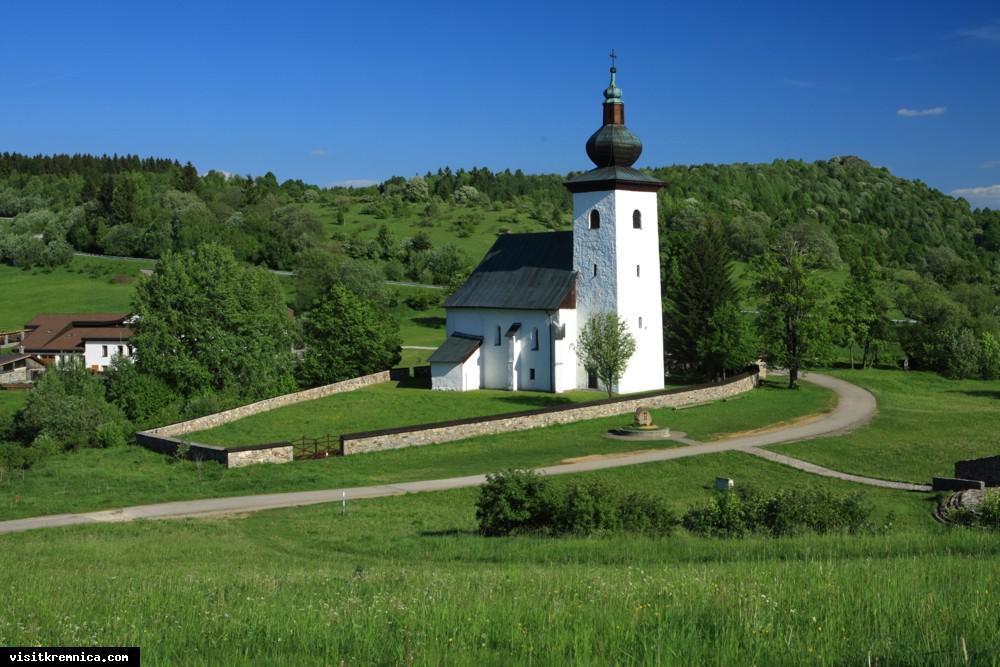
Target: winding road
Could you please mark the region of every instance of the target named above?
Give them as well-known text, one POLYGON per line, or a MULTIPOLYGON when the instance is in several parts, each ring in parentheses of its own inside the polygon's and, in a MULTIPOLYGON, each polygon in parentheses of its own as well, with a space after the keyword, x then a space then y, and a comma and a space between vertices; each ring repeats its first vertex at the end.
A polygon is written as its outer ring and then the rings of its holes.
MULTIPOLYGON (((548 475, 579 473, 729 451, 742 451, 807 472, 863 484, 908 491, 930 491, 929 486, 888 481, 843 473, 762 449, 763 446, 829 436, 847 432, 866 424, 873 418, 877 408, 875 398, 866 390, 842 380, 811 372, 805 380, 836 392, 838 404, 832 411, 817 418, 774 429, 707 443, 695 443, 685 447, 642 451, 624 455, 604 456, 539 468, 538 472, 548 475)), ((85 524, 123 522, 141 519, 165 519, 240 514, 264 510, 387 496, 479 486, 485 481, 485 474, 382 485, 169 502, 85 513, 42 516, 0 522, 0 533, 17 532, 39 528, 85 524)))

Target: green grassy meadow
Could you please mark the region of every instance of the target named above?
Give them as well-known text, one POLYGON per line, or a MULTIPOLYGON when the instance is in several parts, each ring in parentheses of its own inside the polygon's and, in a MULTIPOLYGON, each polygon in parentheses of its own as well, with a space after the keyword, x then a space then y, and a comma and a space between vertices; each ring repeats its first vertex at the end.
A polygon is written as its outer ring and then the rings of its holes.
POLYGON ((2 433, 4 428, 10 421, 14 415, 24 404, 27 399, 28 391, 0 391, 0 433, 2 433))
POLYGON ((84 257, 74 257, 69 265, 48 271, 38 269, 24 270, 0 264, 0 330, 20 328, 39 313, 64 313, 128 311, 132 292, 141 268, 151 268, 155 262, 146 262, 84 257))
POLYGON ((1000 454, 1000 381, 948 380, 932 372, 878 370, 833 370, 831 374, 866 388, 878 399, 878 414, 872 424, 847 435, 773 446, 776 451, 842 471, 902 481, 928 483, 932 476, 954 476, 954 461, 1000 454))
MULTIPOLYGON (((603 437, 608 429, 629 423, 628 415, 519 432, 480 437, 444 444, 279 465, 264 465, 228 470, 216 464, 180 461, 137 447, 104 450, 87 449, 42 460, 22 478, 0 483, 0 519, 92 510, 175 500, 345 487, 440 478, 488 472, 513 467, 536 467, 554 464, 569 458, 678 446, 672 441, 635 443, 603 437)), ((805 385, 797 392, 779 388, 760 389, 743 398, 679 411, 653 411, 656 421, 704 441, 725 433, 747 430, 828 409, 832 394, 813 385, 805 385)))
MULTIPOLYGON (((314 203, 305 205, 316 214, 330 234, 341 234, 345 237, 362 241, 367 241, 375 238, 381 225, 385 224, 397 240, 413 237, 421 231, 426 233, 435 247, 453 244, 474 264, 480 260, 504 228, 510 233, 523 233, 547 231, 546 227, 534 219, 526 212, 503 206, 494 208, 474 207, 452 204, 441 206, 439 212, 429 219, 422 215, 423 205, 410 205, 406 210, 383 219, 365 212, 366 203, 350 203, 340 207, 344 212, 344 225, 335 224, 337 207, 314 203), (461 236, 454 227, 455 221, 471 218, 480 220, 469 236, 461 236)), ((564 222, 568 229, 570 222, 568 215, 564 222)))
MULTIPOLYGON (((262 413, 188 436, 192 441, 229 446, 293 440, 303 436, 314 437, 388 428, 549 407, 604 398, 603 394, 591 391, 577 391, 558 394, 520 391, 480 390, 473 392, 436 392, 395 382, 390 382, 262 413)), ((833 394, 810 384, 804 385, 800 391, 786 391, 771 383, 766 388, 752 396, 732 401, 719 422, 710 423, 699 417, 690 418, 684 414, 688 411, 654 410, 654 418, 686 432, 693 438, 712 439, 720 434, 757 427, 781 420, 788 415, 797 416, 832 408, 833 394), (674 424, 692 422, 693 432, 674 424)), ((612 426, 629 422, 627 418, 619 417, 608 421, 612 426)))
POLYGON ((482 538, 475 533, 474 488, 349 503, 346 515, 337 504, 259 513, 240 518, 171 521, 71 527, 0 536, 6 566, 0 570, 0 645, 138 645, 148 665, 332 664, 497 665, 524 664, 813 665, 961 665, 963 637, 974 664, 996 664, 1000 630, 1000 542, 984 532, 945 528, 931 521, 929 496, 863 487, 811 476, 739 453, 722 454, 591 473, 612 484, 660 493, 680 510, 707 497, 713 477, 722 473, 758 487, 816 485, 862 493, 880 517, 893 511, 896 522, 886 535, 727 539, 696 538, 680 530, 668 537, 615 535, 580 538, 482 538))
POLYGON ((191 440, 209 444, 226 445, 286 441, 304 436, 313 437, 396 427, 549 407, 601 398, 602 394, 589 391, 577 391, 558 394, 543 392, 480 390, 472 392, 435 392, 423 387, 408 386, 406 382, 389 382, 294 405, 249 417, 205 431, 189 434, 191 440))

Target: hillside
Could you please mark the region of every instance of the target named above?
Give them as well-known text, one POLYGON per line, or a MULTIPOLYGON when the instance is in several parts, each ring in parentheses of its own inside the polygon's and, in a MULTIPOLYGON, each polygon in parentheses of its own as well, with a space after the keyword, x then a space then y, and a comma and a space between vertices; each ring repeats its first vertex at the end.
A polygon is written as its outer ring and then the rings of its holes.
MULTIPOLYGON (((43 271, 68 264, 74 250, 117 255, 156 257, 213 240, 228 245, 241 260, 274 269, 298 271, 310 265, 347 282, 365 298, 387 303, 406 328, 421 322, 406 344, 434 345, 441 311, 420 312, 433 306, 399 308, 400 300, 377 294, 372 285, 380 279, 458 285, 499 234, 567 228, 570 223, 570 198, 560 176, 443 168, 411 179, 394 177, 375 187, 324 189, 295 180, 279 183, 275 175, 228 177, 216 171, 200 176, 192 165, 152 158, 71 156, 33 157, 2 153, 0 165, 0 263, 43 271)), ((734 257, 748 265, 788 233, 810 248, 835 290, 844 283, 848 268, 866 262, 874 264, 887 316, 919 321, 902 344, 914 364, 940 369, 954 351, 987 334, 1000 340, 1000 211, 977 210, 918 181, 904 180, 855 156, 808 163, 782 160, 767 164, 673 166, 650 170, 666 184, 658 195, 664 291, 671 294, 678 257, 696 228, 707 220, 721 221, 734 257)), ((289 292, 289 303, 301 310, 309 305, 308 279, 289 292)), ((31 301, 40 311, 58 309, 43 298, 31 301)), ((0 305, 11 307, 16 300, 0 295, 0 305)), ((60 280, 38 275, 39 284, 60 280)))

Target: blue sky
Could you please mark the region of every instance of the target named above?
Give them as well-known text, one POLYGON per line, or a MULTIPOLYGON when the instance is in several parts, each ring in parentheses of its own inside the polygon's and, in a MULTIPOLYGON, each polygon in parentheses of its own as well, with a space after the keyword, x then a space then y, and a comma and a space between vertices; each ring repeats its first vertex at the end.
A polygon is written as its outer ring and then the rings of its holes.
POLYGON ((820 159, 851 153, 947 192, 962 191, 973 203, 1000 205, 1000 6, 995 2, 590 3, 278 2, 207 3, 181 2, 39 2, 10 3, 3 9, 4 38, 0 43, 0 151, 134 153, 190 160, 200 169, 259 174, 266 171, 323 185, 422 173, 445 165, 560 173, 589 167, 583 144, 600 123, 600 94, 607 83, 608 50, 616 48, 628 126, 645 142, 641 165, 772 161, 776 158, 820 159))

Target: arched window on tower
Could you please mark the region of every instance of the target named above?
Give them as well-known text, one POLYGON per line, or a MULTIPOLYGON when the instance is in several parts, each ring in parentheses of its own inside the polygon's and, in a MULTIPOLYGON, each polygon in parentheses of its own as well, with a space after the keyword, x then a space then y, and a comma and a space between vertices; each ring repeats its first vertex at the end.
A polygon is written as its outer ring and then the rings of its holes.
POLYGON ((633 213, 633 229, 641 229, 642 227, 641 213, 637 208, 633 213))
POLYGON ((600 214, 597 209, 593 209, 590 213, 589 220, 589 229, 598 229, 600 226, 600 214))

